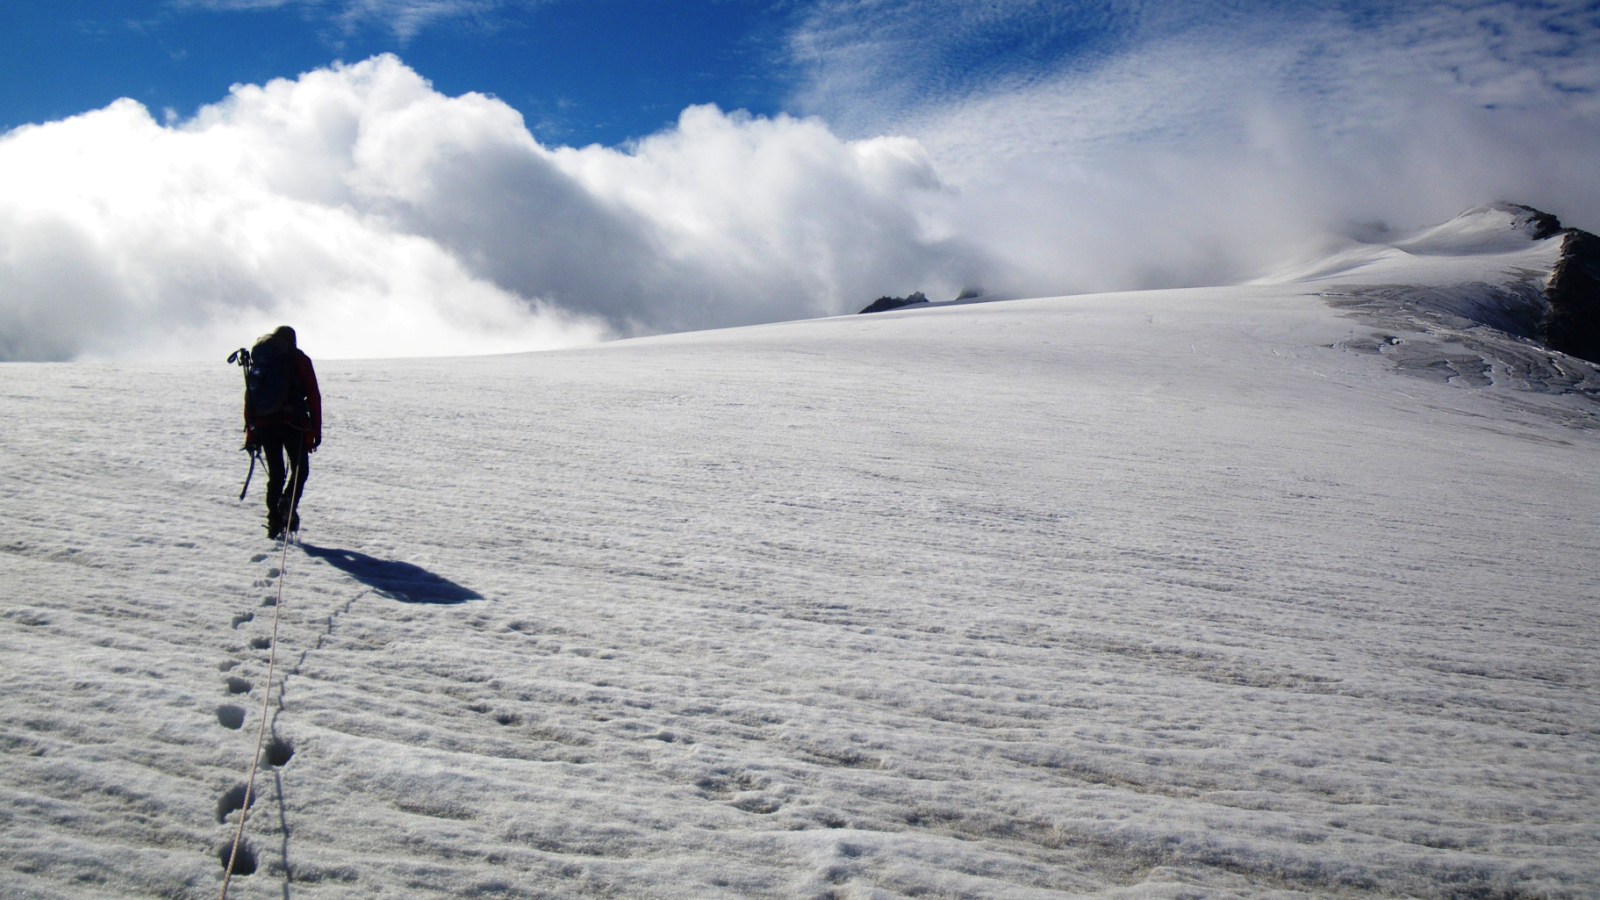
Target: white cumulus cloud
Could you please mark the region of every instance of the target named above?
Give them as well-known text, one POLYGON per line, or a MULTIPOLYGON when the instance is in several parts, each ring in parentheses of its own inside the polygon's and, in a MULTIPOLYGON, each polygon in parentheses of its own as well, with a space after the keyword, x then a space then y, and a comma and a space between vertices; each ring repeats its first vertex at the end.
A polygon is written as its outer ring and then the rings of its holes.
POLYGON ((883 292, 932 287, 953 292, 984 273, 983 255, 928 218, 944 189, 916 143, 892 138, 845 142, 815 120, 753 118, 702 106, 685 111, 678 126, 631 149, 547 149, 536 142, 514 109, 483 95, 444 96, 392 55, 235 90, 191 120, 167 127, 130 100, 67 120, 19 129, 0 139, 0 359, 208 355, 285 321, 297 326, 310 349, 337 356, 428 355, 548 348, 627 334, 746 323, 854 310, 883 292))
POLYGON ((359 171, 354 154, 373 93, 403 108, 403 69, 390 60, 237 91, 233 99, 179 128, 161 126, 138 104, 127 100, 62 122, 26 127, 0 138, 0 355, 7 359, 209 356, 283 321, 294 321, 319 346, 340 355, 441 354, 549 347, 599 339, 604 325, 495 285, 436 243, 396 228, 350 185, 359 171))

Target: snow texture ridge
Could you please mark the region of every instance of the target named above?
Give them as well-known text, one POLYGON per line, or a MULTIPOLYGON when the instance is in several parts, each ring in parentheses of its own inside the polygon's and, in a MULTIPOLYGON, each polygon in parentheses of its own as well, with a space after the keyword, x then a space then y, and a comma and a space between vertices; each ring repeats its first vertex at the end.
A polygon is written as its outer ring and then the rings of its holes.
POLYGON ((231 897, 1036 897, 1585 897, 1600 893, 1600 672, 1593 649, 1600 614, 1597 367, 1459 314, 1534 289, 1557 259, 1552 237, 1471 253, 1402 251, 1314 281, 945 306, 632 341, 587 350, 466 360, 318 361, 329 422, 303 506, 304 542, 281 562, 260 537, 258 492, 239 505, 238 373, 222 365, 8 365, 0 371, 0 449, 0 895, 30 898, 217 896, 265 699, 270 740, 231 897))

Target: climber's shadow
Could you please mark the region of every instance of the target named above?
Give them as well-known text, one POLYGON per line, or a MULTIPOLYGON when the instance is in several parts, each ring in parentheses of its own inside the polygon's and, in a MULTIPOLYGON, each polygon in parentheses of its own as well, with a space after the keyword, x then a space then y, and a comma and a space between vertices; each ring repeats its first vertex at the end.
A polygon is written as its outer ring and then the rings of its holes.
POLYGON ((301 543, 301 548, 308 556, 325 561, 373 589, 381 595, 404 603, 448 605, 483 599, 477 592, 409 563, 380 559, 352 550, 323 548, 301 543))

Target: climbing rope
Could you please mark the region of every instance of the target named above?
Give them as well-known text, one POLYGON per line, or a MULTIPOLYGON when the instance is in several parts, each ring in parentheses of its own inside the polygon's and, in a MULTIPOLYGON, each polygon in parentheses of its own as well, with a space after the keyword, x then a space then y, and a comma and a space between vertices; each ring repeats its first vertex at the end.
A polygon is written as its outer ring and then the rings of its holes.
POLYGON ((274 677, 279 625, 283 608, 283 592, 290 535, 289 525, 295 521, 304 466, 296 464, 291 485, 291 500, 290 513, 280 537, 280 555, 274 604, 275 610, 270 640, 266 685, 263 695, 256 747, 246 784, 240 816, 226 864, 220 899, 226 900, 251 810, 255 784, 265 743, 274 677))

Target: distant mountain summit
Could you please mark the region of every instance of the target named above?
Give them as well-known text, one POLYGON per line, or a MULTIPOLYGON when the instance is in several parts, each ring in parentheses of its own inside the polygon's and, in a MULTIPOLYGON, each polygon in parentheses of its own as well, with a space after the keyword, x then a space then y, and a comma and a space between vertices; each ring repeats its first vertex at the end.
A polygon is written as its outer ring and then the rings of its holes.
POLYGON ((1380 227, 1359 238, 1349 238, 1260 280, 1265 283, 1328 284, 1323 294, 1330 302, 1393 328, 1430 321, 1433 328, 1454 331, 1475 327, 1489 327, 1593 363, 1600 363, 1600 239, 1588 232, 1564 226, 1556 216, 1525 205, 1501 202, 1472 208, 1444 223, 1398 235, 1380 227))
POLYGON ((1600 238, 1585 230, 1564 227, 1557 217, 1528 206, 1506 203, 1498 203, 1468 211, 1439 229, 1449 229, 1453 223, 1470 223, 1473 230, 1495 225, 1507 217, 1511 221, 1500 228, 1500 232, 1533 241, 1560 240, 1559 253, 1543 289, 1546 307, 1531 335, 1549 348, 1600 364, 1600 238))
MULTIPOLYGON (((1514 250, 1518 244, 1559 239, 1559 253, 1543 289, 1545 308, 1531 335, 1549 348, 1600 364, 1600 238, 1587 231, 1564 227, 1557 217, 1528 206, 1508 203, 1497 203, 1467 211, 1449 223, 1427 231, 1414 241, 1437 251, 1451 246, 1454 239, 1466 238, 1465 247, 1475 247, 1478 253, 1504 240, 1514 250)), ((1411 246, 1400 244, 1401 249, 1412 250, 1411 246)))
MULTIPOLYGON (((1563 225, 1556 216, 1522 204, 1498 202, 1474 207, 1441 224, 1399 234, 1379 224, 1360 236, 1337 238, 1309 255, 1253 283, 1318 286, 1318 293, 1333 306, 1350 311, 1389 331, 1396 347, 1407 330, 1455 343, 1531 342, 1589 363, 1600 364, 1600 236, 1563 225), (1494 339, 1482 329, 1503 333, 1494 339)), ((1558 374, 1531 379, 1544 385, 1591 391, 1599 372, 1567 373, 1559 362, 1523 360, 1513 368, 1533 367, 1558 374)), ((921 291, 905 297, 882 296, 861 310, 862 314, 980 300, 980 291, 970 291, 953 301, 931 302, 921 291)), ((1481 349, 1495 357, 1509 348, 1481 349)), ((1534 350, 1526 345, 1514 356, 1534 350)))
POLYGON ((1530 207, 1511 203, 1497 203, 1470 209, 1445 223, 1424 229, 1392 245, 1411 254, 1432 255, 1478 254, 1494 252, 1510 252, 1525 248, 1528 242, 1546 240, 1562 232, 1563 228, 1557 217, 1530 207))

